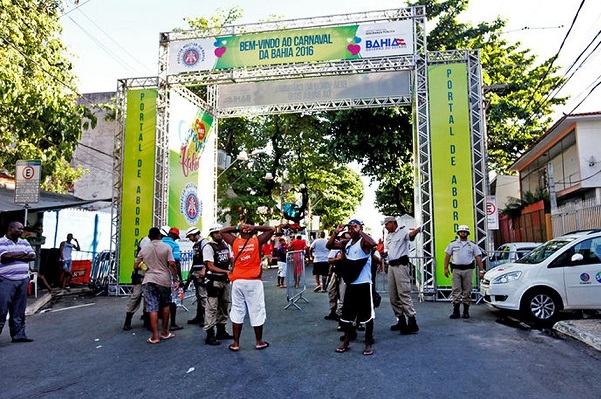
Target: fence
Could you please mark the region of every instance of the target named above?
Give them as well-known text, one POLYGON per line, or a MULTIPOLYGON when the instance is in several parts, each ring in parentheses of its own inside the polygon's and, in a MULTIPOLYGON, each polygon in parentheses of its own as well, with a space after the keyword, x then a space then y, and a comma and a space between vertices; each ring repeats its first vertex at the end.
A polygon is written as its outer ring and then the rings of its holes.
POLYGON ((597 229, 601 228, 601 205, 594 199, 578 202, 568 203, 558 208, 552 215, 553 237, 557 237, 572 231, 591 229, 597 229))
POLYGON ((303 294, 306 290, 305 273, 305 253, 302 251, 291 251, 286 254, 286 277, 285 279, 287 291, 287 300, 288 304, 284 309, 288 309, 291 305, 298 309, 302 309, 296 303, 301 300, 308 302, 303 296, 303 294))

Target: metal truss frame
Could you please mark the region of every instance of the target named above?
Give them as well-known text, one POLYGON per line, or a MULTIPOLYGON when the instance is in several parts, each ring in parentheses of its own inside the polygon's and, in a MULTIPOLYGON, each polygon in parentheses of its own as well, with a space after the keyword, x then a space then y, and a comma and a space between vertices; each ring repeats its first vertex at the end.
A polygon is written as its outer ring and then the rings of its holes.
MULTIPOLYGON (((475 225, 474 240, 480 248, 487 248, 487 231, 486 198, 488 191, 488 181, 486 135, 481 65, 478 50, 453 50, 440 52, 427 52, 427 64, 440 64, 461 62, 466 63, 468 74, 468 95, 470 107, 470 122, 473 168, 472 173, 472 180, 474 188, 474 197, 475 207, 474 211, 475 225)), ((425 272, 426 286, 431 294, 435 294, 435 300, 450 300, 451 289, 447 287, 437 287, 435 280, 435 274, 436 266, 433 261, 431 264, 426 263, 425 272)), ((475 287, 471 297, 479 298, 479 289, 475 287)), ((422 214, 426 211, 422 206, 422 214)))
MULTIPOLYGON (((427 53, 425 6, 407 8, 244 25, 188 31, 161 33, 158 77, 120 81, 118 101, 120 110, 125 110, 126 89, 141 87, 157 87, 157 143, 155 177, 154 220, 156 226, 167 221, 168 197, 168 138, 170 90, 174 90, 196 105, 219 119, 251 115, 330 111, 353 108, 374 108, 412 105, 415 113, 415 137, 416 189, 414 193, 417 222, 424 226, 424 232, 417 238, 422 257, 420 298, 448 299, 450 294, 445 287, 437 287, 435 279, 436 266, 434 256, 432 182, 427 70, 429 64, 460 62, 467 62, 474 167, 473 176, 474 183, 476 228, 475 239, 479 246, 486 242, 486 195, 487 191, 486 140, 480 60, 478 51, 460 50, 427 53), (288 29, 399 19, 413 19, 416 50, 414 55, 352 60, 263 66, 168 75, 168 46, 171 41, 288 29), (367 98, 282 104, 260 107, 220 110, 217 105, 219 86, 233 83, 394 71, 411 70, 413 91, 410 98, 404 96, 380 98, 367 98), (206 98, 201 98, 186 87, 204 86, 206 98)), ((119 131, 115 138, 115 174, 118 178, 113 185, 115 209, 121 204, 122 162, 122 141, 124 129, 124 114, 119 115, 119 131)), ((119 216, 113 217, 114 243, 119 241, 119 216)))

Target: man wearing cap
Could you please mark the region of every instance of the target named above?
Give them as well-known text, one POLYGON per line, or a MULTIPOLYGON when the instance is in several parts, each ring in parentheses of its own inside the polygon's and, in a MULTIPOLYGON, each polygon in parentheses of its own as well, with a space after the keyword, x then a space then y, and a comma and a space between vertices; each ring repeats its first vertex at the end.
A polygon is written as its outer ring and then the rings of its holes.
POLYGON ((201 236, 200 230, 196 227, 192 226, 186 232, 186 237, 193 242, 193 249, 192 266, 185 284, 184 287, 184 291, 186 291, 191 281, 194 285, 196 298, 197 300, 197 310, 196 315, 193 319, 188 320, 187 324, 193 324, 204 325, 204 317, 207 298, 207 294, 204 281, 206 270, 203 260, 202 249, 208 244, 208 240, 201 236))
POLYGON ((207 304, 205 310, 205 318, 204 329, 206 333, 205 345, 220 345, 220 340, 230 339, 234 337, 226 331, 226 325, 228 318, 229 286, 228 276, 230 272, 232 263, 231 250, 227 243, 223 239, 220 231, 223 227, 219 224, 214 224, 209 229, 209 235, 213 241, 203 248, 203 257, 207 270, 205 275, 208 281, 206 285, 207 297, 207 304), (215 325, 218 331, 215 334, 215 325))
MULTIPOLYGON (((161 229, 161 233, 163 236, 162 241, 171 247, 175 261, 177 274, 173 276, 174 280, 177 280, 179 284, 183 286, 183 279, 181 271, 181 250, 179 245, 175 240, 179 239, 179 229, 176 227, 163 226, 161 229)), ((177 304, 173 302, 169 306, 170 312, 171 325, 169 329, 171 331, 176 331, 184 328, 176 324, 176 320, 177 304)))
POLYGON ((385 254, 388 258, 389 265, 388 274, 388 284, 390 303, 393 311, 399 322, 389 328, 393 331, 400 331, 401 334, 413 334, 419 331, 415 316, 416 312, 413 305, 411 294, 411 269, 408 255, 409 253, 409 242, 414 240, 416 235, 421 231, 419 227, 411 231, 404 226, 398 226, 397 219, 393 216, 387 216, 384 220, 384 226, 388 233, 384 244, 385 254), (408 316, 408 323, 405 317, 408 316))
POLYGON ((344 230, 346 226, 339 224, 327 242, 327 249, 343 249, 345 259, 342 267, 342 276, 347 284, 340 321, 345 331, 342 345, 335 349, 340 354, 349 350, 350 340, 357 336, 353 322, 365 323, 365 340, 364 355, 372 355, 374 340, 373 334, 375 313, 372 295, 372 279, 371 266, 372 250, 377 244, 370 236, 363 231, 363 224, 360 220, 354 219, 347 224, 350 235, 349 239, 337 239, 339 234, 344 230))
POLYGON ((460 317, 460 304, 463 303, 463 318, 469 318, 469 307, 471 302, 472 284, 474 265, 474 258, 478 266, 479 274, 479 278, 483 278, 484 270, 482 259, 482 252, 477 244, 467 239, 470 232, 468 225, 460 225, 457 230, 459 238, 449 244, 445 250, 444 269, 444 273, 447 278, 450 274, 449 267, 450 262, 452 275, 452 292, 451 297, 453 310, 449 318, 456 319, 460 317))

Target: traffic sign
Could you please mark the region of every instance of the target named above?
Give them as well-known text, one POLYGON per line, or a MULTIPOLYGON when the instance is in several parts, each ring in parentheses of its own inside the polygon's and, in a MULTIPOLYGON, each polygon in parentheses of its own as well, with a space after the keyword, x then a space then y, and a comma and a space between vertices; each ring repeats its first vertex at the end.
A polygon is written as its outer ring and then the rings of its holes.
POLYGON ((16 165, 15 182, 15 197, 14 202, 18 204, 30 204, 39 202, 40 181, 41 171, 41 160, 18 160, 16 165))

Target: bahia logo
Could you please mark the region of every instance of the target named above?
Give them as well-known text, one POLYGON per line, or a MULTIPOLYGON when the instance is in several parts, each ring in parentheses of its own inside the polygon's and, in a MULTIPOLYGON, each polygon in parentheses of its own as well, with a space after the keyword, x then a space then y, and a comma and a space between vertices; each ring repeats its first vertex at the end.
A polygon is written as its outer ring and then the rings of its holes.
POLYGON ((582 273, 580 276, 581 281, 586 282, 587 282, 591 279, 590 278, 589 274, 586 273, 582 273))
POLYGON ((178 63, 182 64, 188 67, 192 67, 199 63, 205 61, 205 51, 202 46, 197 43, 189 43, 184 46, 179 50, 177 60, 178 58, 178 63))
POLYGON ((597 272, 599 273, 596 273, 595 278, 598 283, 601 283, 601 272, 597 272))
POLYGON ((188 224, 192 225, 196 224, 202 214, 202 203, 199 198, 197 194, 197 188, 196 184, 192 183, 188 183, 182 191, 180 198, 180 213, 184 215, 188 224))
POLYGON ((393 37, 389 38, 383 38, 372 40, 366 40, 365 43, 366 50, 378 50, 398 48, 406 48, 407 44, 403 38, 398 38, 393 37))

